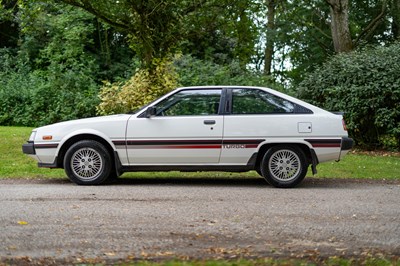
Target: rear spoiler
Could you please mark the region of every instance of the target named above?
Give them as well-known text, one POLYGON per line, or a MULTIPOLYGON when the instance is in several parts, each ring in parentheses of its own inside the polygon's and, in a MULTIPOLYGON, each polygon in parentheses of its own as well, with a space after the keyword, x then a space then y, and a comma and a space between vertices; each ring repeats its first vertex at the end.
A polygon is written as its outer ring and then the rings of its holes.
POLYGON ((336 115, 340 115, 344 116, 345 112, 330 112, 336 115))

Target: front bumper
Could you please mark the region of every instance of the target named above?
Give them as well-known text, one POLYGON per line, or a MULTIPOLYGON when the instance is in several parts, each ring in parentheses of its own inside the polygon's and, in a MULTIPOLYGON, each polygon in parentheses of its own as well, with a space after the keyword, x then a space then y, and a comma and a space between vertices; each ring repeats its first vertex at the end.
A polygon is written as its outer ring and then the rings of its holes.
POLYGON ((22 145, 22 150, 24 154, 33 155, 37 154, 36 153, 34 146, 34 144, 35 143, 27 141, 29 142, 27 143, 22 145))
POLYGON ((347 151, 351 149, 352 149, 352 148, 354 144, 354 142, 352 138, 344 137, 343 136, 341 143, 341 150, 343 151, 347 151))

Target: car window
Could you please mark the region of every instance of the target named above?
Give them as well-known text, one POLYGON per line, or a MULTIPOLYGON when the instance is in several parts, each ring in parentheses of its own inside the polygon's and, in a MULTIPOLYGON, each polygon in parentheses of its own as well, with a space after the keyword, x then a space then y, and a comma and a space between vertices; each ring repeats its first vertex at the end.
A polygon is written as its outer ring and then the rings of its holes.
POLYGON ((221 92, 220 88, 213 90, 187 90, 181 91, 169 97, 163 101, 156 105, 157 116, 177 116, 200 115, 214 115, 218 114, 221 92))
POLYGON ((294 104, 284 99, 261 90, 249 89, 233 89, 232 110, 232 114, 261 114, 284 113, 293 113, 295 108, 294 104))

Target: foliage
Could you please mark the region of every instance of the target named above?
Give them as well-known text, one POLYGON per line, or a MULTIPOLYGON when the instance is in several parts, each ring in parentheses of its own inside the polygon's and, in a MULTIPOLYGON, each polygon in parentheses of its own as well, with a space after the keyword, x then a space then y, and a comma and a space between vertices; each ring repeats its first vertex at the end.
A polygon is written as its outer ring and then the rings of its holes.
POLYGON ((5 47, 11 46, 15 46, 18 42, 19 28, 17 23, 13 19, 18 10, 16 6, 16 0, 2 0, 0 3, 0 48, 5 47))
POLYGON ((223 60, 229 60, 229 57, 239 60, 243 66, 250 61, 254 51, 254 46, 257 40, 257 28, 254 24, 254 13, 259 9, 260 3, 249 0, 237 0, 233 1, 223 0, 208 0, 199 2, 182 0, 161 2, 156 0, 144 1, 131 1, 123 0, 117 1, 107 0, 103 1, 83 0, 61 0, 66 3, 84 9, 110 25, 116 27, 129 34, 129 44, 144 64, 143 68, 152 67, 152 58, 164 58, 176 52, 180 48, 183 52, 193 51, 196 56, 201 59, 219 57, 223 60))
POLYGON ((233 61, 237 62, 243 67, 252 62, 255 54, 255 46, 258 41, 259 28, 255 18, 261 10, 261 3, 257 1, 245 0, 207 0, 200 7, 196 9, 194 16, 185 17, 186 38, 180 44, 179 48, 183 54, 190 54, 195 58, 214 62, 221 65, 225 64, 229 64, 233 61))
POLYGON ((299 93, 300 97, 312 103, 333 111, 344 111, 346 115, 347 125, 351 135, 355 138, 358 145, 369 148, 374 148, 389 145, 393 148, 400 148, 400 43, 396 43, 387 47, 379 47, 363 49, 352 53, 334 56, 325 64, 307 77, 299 86, 299 93))
POLYGON ((99 2, 95 2, 91 0, 62 0, 67 4, 82 8, 111 25, 119 28, 129 34, 129 45, 136 53, 142 64, 142 70, 136 73, 134 77, 125 86, 120 83, 106 85, 110 89, 103 89, 101 97, 104 101, 99 107, 99 113, 104 114, 124 111, 128 109, 135 108, 160 94, 159 91, 168 91, 172 88, 167 83, 163 89, 163 83, 159 81, 159 77, 147 77, 147 73, 152 74, 160 71, 152 68, 156 67, 155 61, 164 60, 179 49, 186 51, 198 50, 197 55, 210 58, 218 57, 222 60, 237 59, 243 69, 249 63, 254 52, 254 45, 256 41, 257 33, 252 22, 250 9, 254 9, 254 4, 248 0, 224 1, 209 0, 199 3, 183 0, 162 2, 153 0, 139 2, 122 0, 117 2, 108 0, 99 2), (154 92, 146 91, 144 96, 130 94, 128 97, 129 101, 118 102, 112 105, 107 99, 119 98, 114 94, 120 94, 119 87, 133 87, 125 91, 136 91, 133 84, 141 84, 150 89, 159 90, 154 92), (140 100, 132 100, 135 98, 143 98, 140 100))
POLYGON ((132 1, 122 0, 118 1, 110 0, 97 1, 89 0, 62 0, 63 2, 83 9, 94 15, 110 25, 118 28, 129 35, 129 43, 140 59, 145 64, 144 68, 152 67, 153 58, 163 58, 169 55, 176 45, 181 39, 183 35, 182 19, 184 15, 189 15, 192 10, 196 8, 195 4, 184 0, 174 1, 161 1, 156 0, 142 1, 132 1))
POLYGON ((230 64, 220 65, 210 61, 197 59, 189 55, 182 55, 176 57, 174 62, 179 76, 179 83, 183 86, 214 85, 237 85, 260 86, 274 87, 276 89, 281 89, 278 84, 274 84, 272 80, 268 77, 264 76, 260 73, 242 68, 238 61, 232 61, 230 64))
POLYGON ((2 49, 0 53, 0 93, 2 100, 0 104, 0 125, 18 125, 35 126, 94 115, 97 102, 97 86, 94 78, 99 70, 94 56, 86 52, 85 48, 90 41, 94 28, 85 25, 94 18, 77 10, 65 9, 61 5, 51 6, 27 3, 19 6, 18 18, 20 22, 21 30, 20 36, 21 44, 17 53, 13 52, 17 49, 2 49))
POLYGON ((173 89, 177 87, 177 75, 170 61, 164 60, 153 59, 153 67, 139 70, 136 72, 132 78, 125 82, 120 82, 112 83, 106 82, 101 89, 100 94, 101 103, 97 106, 97 112, 102 115, 131 112, 139 108, 173 89))
POLYGON ((0 97, 2 100, 0 103, 0 125, 13 125, 36 126, 58 122, 64 120, 74 119, 82 117, 86 117, 94 115, 94 107, 97 102, 97 89, 95 84, 82 75, 78 75, 74 70, 54 69, 53 75, 45 75, 40 71, 34 71, 23 61, 18 61, 16 66, 11 66, 17 58, 12 56, 4 50, 0 50, 0 62, 2 63, 0 67, 0 97))
MULTIPOLYGON (((274 61, 275 73, 278 74, 295 85, 302 81, 307 73, 312 71, 321 64, 334 53, 332 36, 331 31, 331 22, 329 6, 326 1, 314 0, 308 1, 278 1, 275 20, 276 28, 272 34, 274 39, 275 47, 274 61)), ((366 45, 387 43, 392 41, 397 38, 392 24, 396 21, 395 17, 398 16, 398 11, 389 8, 391 2, 398 2, 398 0, 383 1, 379 0, 366 1, 360 0, 349 1, 349 24, 351 36, 355 46, 360 48, 366 45)))
POLYGON ((17 19, 21 27, 20 42, 18 49, 20 53, 24 55, 33 69, 53 73, 52 68, 64 68, 68 70, 79 70, 80 75, 86 75, 88 78, 97 82, 101 79, 114 80, 118 75, 121 79, 132 75, 132 58, 133 54, 129 48, 124 35, 99 22, 94 16, 82 10, 67 5, 48 2, 40 3, 27 1, 19 5, 19 11, 17 19))

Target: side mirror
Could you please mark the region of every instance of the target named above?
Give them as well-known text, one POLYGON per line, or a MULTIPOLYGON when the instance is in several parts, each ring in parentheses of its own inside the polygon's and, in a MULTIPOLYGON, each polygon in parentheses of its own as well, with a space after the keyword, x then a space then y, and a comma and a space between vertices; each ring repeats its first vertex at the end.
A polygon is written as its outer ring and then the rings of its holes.
POLYGON ((151 106, 147 108, 146 111, 146 118, 151 118, 151 117, 156 115, 156 107, 152 106, 151 106))

